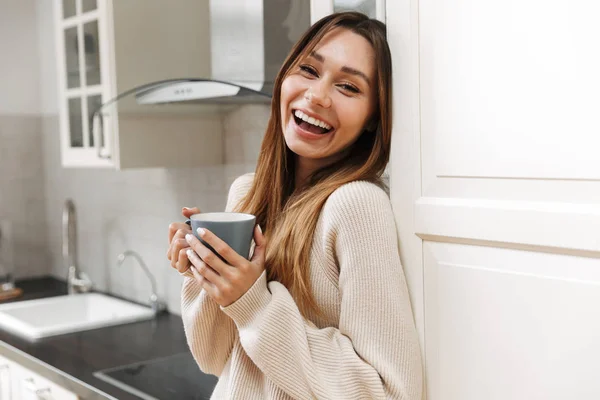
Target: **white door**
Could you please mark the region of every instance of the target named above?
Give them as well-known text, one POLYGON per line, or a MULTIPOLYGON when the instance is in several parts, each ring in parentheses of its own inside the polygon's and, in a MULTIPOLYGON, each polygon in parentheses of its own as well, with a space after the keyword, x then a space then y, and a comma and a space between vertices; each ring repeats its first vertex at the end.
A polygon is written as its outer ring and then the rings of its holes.
POLYGON ((592 1, 482 0, 388 0, 386 13, 394 64, 394 133, 390 178, 392 200, 397 216, 401 250, 426 361, 428 399, 434 400, 551 399, 600 399, 598 364, 600 357, 600 119, 600 53, 598 49, 600 4, 592 1))

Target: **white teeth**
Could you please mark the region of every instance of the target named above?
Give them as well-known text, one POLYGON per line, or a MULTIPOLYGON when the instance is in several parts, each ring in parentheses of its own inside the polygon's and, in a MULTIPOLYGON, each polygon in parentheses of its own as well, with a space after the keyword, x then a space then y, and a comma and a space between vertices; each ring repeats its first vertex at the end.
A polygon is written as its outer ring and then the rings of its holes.
POLYGON ((331 129, 331 126, 320 120, 310 117, 301 111, 297 109, 294 113, 294 115, 302 120, 311 124, 317 126, 321 127, 327 130, 331 129))

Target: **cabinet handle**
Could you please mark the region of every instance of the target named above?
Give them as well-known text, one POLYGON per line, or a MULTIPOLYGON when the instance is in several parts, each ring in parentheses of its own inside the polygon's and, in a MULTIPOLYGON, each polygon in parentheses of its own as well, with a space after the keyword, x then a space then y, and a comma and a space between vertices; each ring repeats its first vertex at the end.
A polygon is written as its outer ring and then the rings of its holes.
POLYGON ((53 396, 52 396, 50 388, 43 388, 37 389, 33 378, 26 378, 24 381, 24 386, 27 391, 33 394, 37 399, 42 400, 53 400, 53 396))
MULTIPOLYGON (((100 112, 95 112, 93 118, 92 131, 94 139, 94 142, 98 158, 103 159, 111 159, 110 153, 106 155, 102 154, 102 149, 101 144, 100 135, 104 135, 104 115, 100 112)), ((105 144, 107 142, 105 139, 105 144)))

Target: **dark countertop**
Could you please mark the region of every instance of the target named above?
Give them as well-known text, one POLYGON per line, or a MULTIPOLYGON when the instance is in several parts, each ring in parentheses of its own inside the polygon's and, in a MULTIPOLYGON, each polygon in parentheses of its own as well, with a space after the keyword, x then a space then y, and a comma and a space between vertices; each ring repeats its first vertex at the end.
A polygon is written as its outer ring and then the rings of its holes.
MULTIPOLYGON (((168 356, 188 351, 182 321, 179 316, 164 312, 154 320, 132 323, 51 337, 32 342, 0 329, 0 339, 3 343, 0 354, 17 362, 52 381, 64 386, 79 395, 81 399, 100 399, 139 400, 140 398, 95 377, 92 373, 105 369, 168 356)), ((68 294, 66 284, 54 278, 39 278, 17 282, 17 286, 23 289, 23 295, 17 299, 0 302, 3 303, 68 294)))

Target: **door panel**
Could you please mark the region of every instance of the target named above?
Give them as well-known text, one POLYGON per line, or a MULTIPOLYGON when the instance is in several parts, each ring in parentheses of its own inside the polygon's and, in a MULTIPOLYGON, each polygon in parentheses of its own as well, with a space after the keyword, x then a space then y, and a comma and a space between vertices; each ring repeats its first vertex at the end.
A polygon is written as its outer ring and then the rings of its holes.
POLYGON ((594 51, 600 28, 593 20, 600 12, 600 3, 578 0, 563 2, 467 0, 401 0, 387 5, 390 44, 395 63, 394 88, 394 128, 390 174, 391 196, 397 219, 401 250, 426 359, 427 393, 430 400, 531 399, 600 399, 600 387, 594 372, 600 353, 600 322, 594 316, 600 313, 600 124, 597 116, 600 109, 600 52, 594 51))
MULTIPOLYGON (((600 73, 600 53, 588 50, 596 46, 592 43, 600 34, 600 26, 586 24, 590 14, 600 7, 589 2, 545 3, 542 19, 535 0, 501 2, 463 0, 450 3, 439 0, 421 0, 419 4, 420 48, 420 88, 423 197, 453 197, 504 200, 563 202, 594 205, 589 214, 599 215, 600 193, 600 159, 596 153, 600 145, 600 122, 596 116, 600 106, 600 73)), ((559 213, 560 206, 552 208, 559 213)))
POLYGON ((453 177, 495 177, 529 179, 600 180, 600 158, 596 155, 600 143, 600 121, 597 116, 600 105, 600 52, 590 50, 597 47, 600 28, 592 19, 600 10, 600 5, 584 0, 568 2, 545 2, 542 8, 538 0, 511 0, 502 2, 462 0, 450 2, 439 0, 420 0, 422 140, 428 149, 423 166, 424 178, 429 182, 433 175, 453 177))
POLYGON ((600 347, 597 340, 600 335, 600 319, 592 317, 600 313, 600 270, 597 259, 454 244, 425 242, 424 248, 426 307, 426 335, 430 399, 530 399, 593 399, 600 393, 600 382, 597 378, 597 361, 600 357, 600 347))

